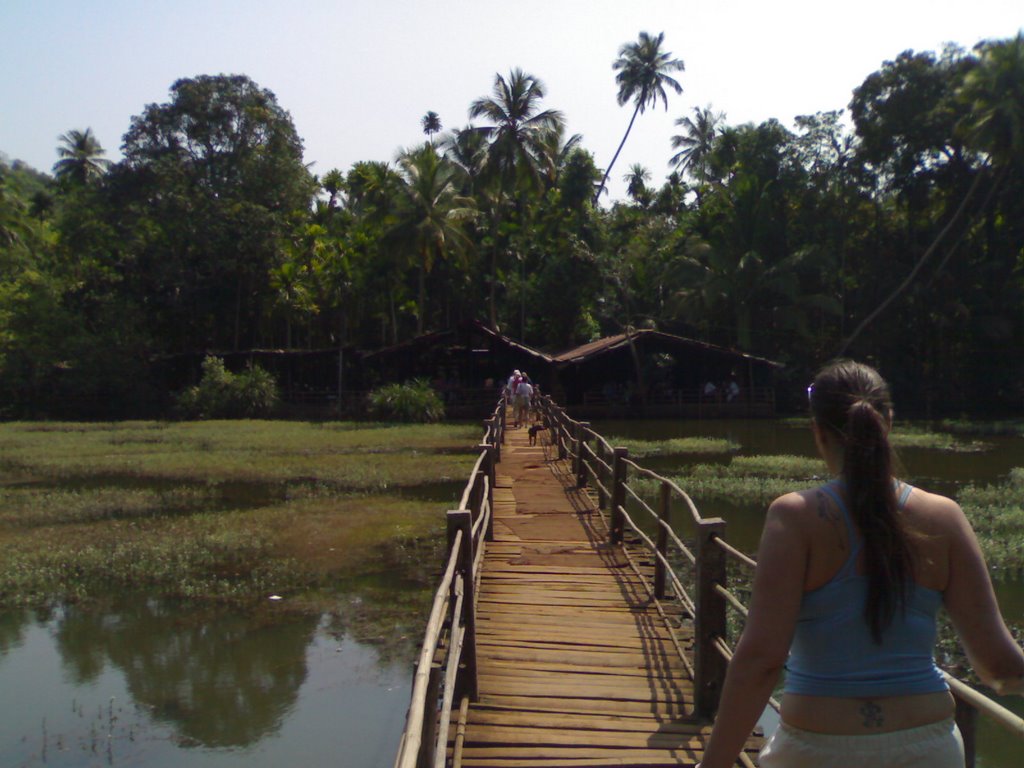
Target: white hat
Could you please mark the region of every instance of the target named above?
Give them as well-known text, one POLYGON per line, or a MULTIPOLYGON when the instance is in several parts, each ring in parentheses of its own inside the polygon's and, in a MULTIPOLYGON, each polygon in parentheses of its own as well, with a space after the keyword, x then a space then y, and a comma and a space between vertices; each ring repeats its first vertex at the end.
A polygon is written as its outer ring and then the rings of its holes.
POLYGON ((516 368, 513 372, 513 375, 516 376, 520 376, 521 374, 519 370, 517 369, 516 368))

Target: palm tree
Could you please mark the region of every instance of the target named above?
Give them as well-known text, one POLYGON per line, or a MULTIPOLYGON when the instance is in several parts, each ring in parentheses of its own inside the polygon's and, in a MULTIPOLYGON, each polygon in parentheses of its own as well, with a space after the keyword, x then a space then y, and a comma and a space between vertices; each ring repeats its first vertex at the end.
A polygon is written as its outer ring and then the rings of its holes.
POLYGON ((511 70, 508 79, 496 73, 491 97, 481 97, 472 103, 469 112, 470 118, 486 118, 491 124, 475 129, 487 138, 488 144, 483 171, 484 177, 498 184, 492 199, 491 226, 493 237, 489 286, 490 327, 497 328, 496 292, 499 257, 503 250, 500 234, 505 200, 517 198, 520 188, 537 189, 540 184, 540 157, 544 150, 545 137, 553 130, 558 130, 565 124, 561 111, 539 108, 546 91, 541 80, 516 68, 511 70))
POLYGON ((645 206, 649 201, 650 196, 647 183, 651 178, 650 171, 641 164, 635 163, 630 167, 630 171, 622 177, 627 184, 627 194, 636 202, 645 206))
POLYGON ((688 173, 700 184, 707 182, 707 161, 718 133, 718 127, 725 118, 724 113, 713 113, 709 104, 706 108, 694 108, 694 117, 680 117, 674 123, 684 129, 683 133, 672 136, 671 145, 674 150, 680 150, 669 160, 669 165, 675 170, 688 173))
POLYGON ((403 178, 402 200, 396 228, 399 241, 404 243, 415 253, 419 272, 417 335, 423 334, 426 308, 426 278, 436 261, 447 258, 451 253, 463 250, 470 243, 463 225, 473 217, 472 200, 458 195, 454 166, 441 158, 430 144, 420 148, 403 153, 397 161, 403 178))
POLYGON ((617 99, 620 106, 633 99, 635 108, 625 134, 606 171, 594 199, 596 204, 618 157, 626 141, 638 114, 644 112, 648 106, 656 106, 659 100, 667 107, 666 87, 673 89, 679 95, 683 87, 668 73, 685 70, 685 66, 682 60, 671 58, 671 53, 662 51, 664 32, 653 37, 646 32, 640 32, 637 42, 624 44, 620 49, 618 58, 613 64, 613 69, 618 71, 616 78, 619 88, 617 99))
POLYGON ((478 129, 488 138, 487 170, 499 179, 507 192, 519 181, 535 188, 539 179, 538 158, 541 154, 545 133, 564 126, 564 118, 560 110, 540 110, 540 102, 545 95, 545 87, 539 79, 517 68, 510 71, 508 80, 496 73, 491 97, 481 97, 472 103, 469 112, 470 118, 485 118, 493 124, 478 129))
POLYGON ((57 138, 64 144, 56 149, 61 159, 52 167, 57 179, 84 185, 104 174, 111 161, 102 158, 105 152, 92 132, 90 127, 83 131, 71 130, 57 138))
POLYGON ((558 184, 562 168, 572 151, 578 147, 582 141, 582 134, 574 134, 564 141, 564 126, 560 125, 542 134, 539 148, 538 163, 545 189, 551 189, 558 184))
POLYGON ((424 134, 426 134, 433 145, 433 135, 439 132, 442 128, 441 120, 436 112, 432 111, 428 111, 421 120, 421 123, 424 134))

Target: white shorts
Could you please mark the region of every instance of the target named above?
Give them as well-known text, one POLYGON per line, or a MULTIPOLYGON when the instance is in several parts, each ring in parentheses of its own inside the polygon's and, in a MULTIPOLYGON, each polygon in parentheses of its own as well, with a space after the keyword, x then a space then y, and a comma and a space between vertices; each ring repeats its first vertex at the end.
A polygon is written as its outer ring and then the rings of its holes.
POLYGON ((808 732, 782 723, 761 751, 759 761, 761 768, 881 768, 964 768, 965 760, 962 738, 954 720, 949 719, 924 726, 881 734, 861 735, 837 735, 808 732))

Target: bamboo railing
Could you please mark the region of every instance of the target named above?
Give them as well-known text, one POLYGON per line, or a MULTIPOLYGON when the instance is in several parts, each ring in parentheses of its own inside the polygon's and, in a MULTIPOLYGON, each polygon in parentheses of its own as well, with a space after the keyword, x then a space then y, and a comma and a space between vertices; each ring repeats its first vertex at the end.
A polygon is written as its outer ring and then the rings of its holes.
MULTIPOLYGON (((720 518, 702 518, 689 495, 675 483, 629 460, 626 448, 614 447, 586 422, 574 421, 548 397, 541 398, 541 410, 550 428, 550 442, 560 458, 570 461, 579 487, 592 487, 596 492, 598 513, 606 520, 610 542, 642 551, 654 560, 653 582, 647 587, 654 600, 675 600, 692 619, 694 628, 693 662, 683 657, 683 663, 693 675, 696 713, 709 718, 715 714, 732 649, 729 636, 729 612, 745 620, 748 610, 741 597, 729 589, 728 574, 730 564, 752 574, 757 561, 727 543, 725 521, 720 518), (672 508, 682 506, 694 531, 689 547, 678 535, 672 521, 672 508), (658 493, 640 494, 635 486, 654 482, 658 493), (635 522, 630 512, 647 514, 647 526, 635 522), (679 572, 685 568, 693 573, 687 580, 679 572), (653 495, 657 499, 653 506, 648 500, 653 495), (628 526, 631 540, 625 541, 628 526), (654 538, 647 531, 654 527, 654 538)), ((956 720, 964 739, 968 768, 975 764, 976 717, 983 715, 1024 741, 1024 719, 952 675, 944 673, 956 702, 956 720)), ((780 704, 772 697, 770 704, 777 712, 780 704)))
MULTIPOLYGON (((626 448, 614 447, 587 423, 573 420, 547 396, 539 398, 539 410, 549 430, 549 444, 559 460, 569 461, 578 487, 594 489, 597 499, 596 511, 605 522, 610 542, 622 547, 634 571, 641 579, 658 610, 665 616, 663 601, 675 601, 693 623, 694 641, 692 661, 684 651, 684 645, 668 625, 675 648, 694 682, 695 710, 699 716, 711 718, 716 712, 731 651, 729 611, 745 620, 748 611, 742 597, 729 588, 729 565, 752 573, 757 561, 726 542, 726 522, 720 518, 703 518, 689 495, 670 479, 661 476, 630 460, 626 448), (680 538, 673 524, 672 510, 681 506, 694 532, 689 545, 680 538), (653 578, 649 583, 637 563, 636 552, 654 560, 653 578), (638 486, 655 483, 657 493, 641 493, 638 486), (646 526, 635 521, 631 512, 647 514, 646 526)), ((504 437, 505 398, 486 422, 481 450, 457 510, 448 511, 448 560, 434 600, 414 678, 412 697, 395 768, 444 768, 453 705, 457 699, 463 718, 469 701, 476 697, 475 603, 484 544, 491 539, 494 479, 504 437)), ((944 673, 957 703, 956 720, 964 739, 968 768, 974 767, 976 721, 979 713, 1024 740, 1024 720, 954 676, 944 673)), ((461 730, 456 731, 453 766, 460 764, 461 730)), ((770 704, 777 712, 780 704, 772 697, 770 704)), ((753 765, 743 754, 740 761, 753 765)))
POLYGON ((447 742, 452 710, 457 700, 462 711, 477 693, 476 636, 476 595, 479 587, 480 567, 486 544, 493 537, 493 495, 495 474, 505 430, 505 403, 503 398, 490 418, 485 421, 485 436, 479 446, 480 452, 464 491, 458 509, 447 512, 448 554, 441 582, 435 594, 413 680, 412 696, 395 764, 396 768, 422 768, 445 765, 447 742))

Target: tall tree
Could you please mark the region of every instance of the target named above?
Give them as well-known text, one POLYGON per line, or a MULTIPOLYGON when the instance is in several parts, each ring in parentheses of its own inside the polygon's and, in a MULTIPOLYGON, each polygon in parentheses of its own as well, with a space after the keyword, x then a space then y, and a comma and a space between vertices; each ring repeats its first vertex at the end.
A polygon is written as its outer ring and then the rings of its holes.
POLYGON ((195 348, 232 347, 255 343, 264 304, 273 299, 268 276, 271 267, 282 260, 281 250, 294 210, 308 211, 316 184, 303 162, 302 143, 288 113, 280 107, 274 95, 246 77, 221 75, 179 80, 172 85, 170 102, 148 105, 142 114, 133 118, 123 144, 124 159, 117 172, 118 194, 132 213, 123 219, 128 233, 143 240, 136 252, 138 261, 128 275, 132 281, 142 281, 155 319, 162 324, 155 335, 195 348))
POLYGON ((637 203, 645 207, 651 202, 651 195, 647 184, 651 179, 651 174, 649 170, 640 163, 634 163, 630 168, 629 172, 623 176, 623 180, 627 183, 627 194, 637 203))
MULTIPOLYGON (((724 113, 714 113, 709 105, 703 108, 695 108, 693 118, 686 116, 676 119, 675 124, 683 128, 683 133, 671 136, 671 149, 678 150, 669 161, 669 165, 677 171, 688 174, 701 185, 707 183, 707 161, 719 132, 719 127, 725 118, 724 113)), ((699 186, 697 192, 699 202, 701 193, 699 186)))
POLYGON ((437 113, 433 111, 428 111, 421 120, 421 124, 424 134, 428 136, 430 143, 433 144, 433 135, 442 130, 442 123, 437 113))
POLYGON ((507 79, 499 73, 495 75, 491 97, 480 97, 472 103, 469 112, 470 118, 485 118, 491 123, 477 129, 489 140, 483 174, 498 186, 491 205, 491 265, 488 289, 490 324, 497 329, 497 289, 499 265, 504 249, 502 229, 507 201, 517 199, 521 189, 539 189, 541 177, 539 157, 543 154, 545 137, 565 123, 561 111, 541 108, 541 101, 545 95, 544 84, 537 78, 515 67, 507 79))
POLYGON ((604 177, 594 199, 596 204, 602 192, 613 167, 628 137, 638 114, 644 112, 648 106, 655 107, 660 99, 667 110, 666 86, 678 94, 682 93, 682 87, 669 73, 685 70, 683 60, 672 58, 672 53, 661 50, 665 32, 652 36, 646 32, 640 32, 637 42, 624 44, 620 49, 618 58, 613 64, 613 69, 617 71, 616 82, 619 87, 617 98, 620 107, 632 100, 636 106, 624 136, 605 172, 604 177))
POLYGON ((520 183, 535 188, 539 185, 539 158, 543 151, 545 134, 564 125, 564 117, 559 110, 541 109, 541 102, 546 92, 543 81, 515 67, 507 79, 499 73, 495 75, 491 97, 480 97, 472 103, 469 112, 470 119, 483 118, 491 123, 478 129, 488 138, 486 171, 499 179, 506 192, 520 183))
POLYGON ((466 248, 469 243, 463 225, 474 213, 471 207, 472 201, 457 194, 455 170, 449 163, 441 158, 429 143, 419 148, 402 154, 399 161, 403 182, 403 204, 399 212, 397 225, 399 238, 415 255, 418 272, 418 293, 417 336, 424 332, 426 314, 426 279, 436 262, 466 248))
POLYGON ((60 145, 56 150, 60 159, 54 164, 53 169, 55 175, 59 180, 84 185, 103 176, 111 162, 103 158, 105 151, 89 127, 82 131, 75 129, 59 136, 60 145))

